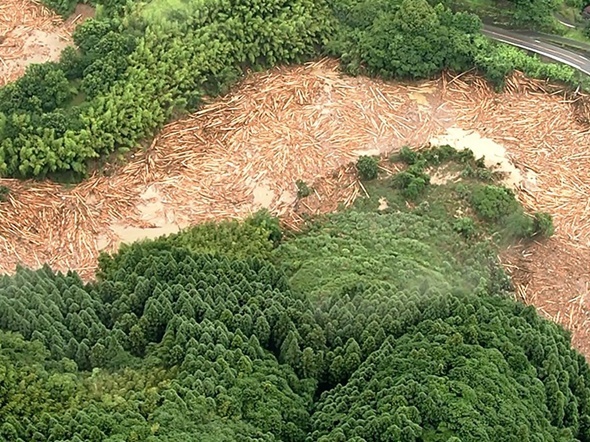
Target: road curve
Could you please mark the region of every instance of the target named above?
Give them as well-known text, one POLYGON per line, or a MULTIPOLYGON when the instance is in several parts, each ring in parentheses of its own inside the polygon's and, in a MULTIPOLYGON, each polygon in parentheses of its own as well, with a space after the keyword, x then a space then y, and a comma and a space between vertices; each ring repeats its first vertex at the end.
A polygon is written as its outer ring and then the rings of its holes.
POLYGON ((540 40, 534 36, 528 35, 485 24, 484 23, 482 33, 487 37, 497 41, 512 45, 541 55, 574 68, 582 72, 587 75, 590 75, 590 54, 588 57, 580 53, 540 40))

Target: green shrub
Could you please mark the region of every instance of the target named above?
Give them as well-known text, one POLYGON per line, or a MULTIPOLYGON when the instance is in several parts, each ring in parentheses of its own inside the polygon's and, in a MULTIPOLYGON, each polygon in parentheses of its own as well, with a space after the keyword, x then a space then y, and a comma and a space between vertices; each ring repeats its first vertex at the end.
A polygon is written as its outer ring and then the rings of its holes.
POLYGON ((534 216, 534 230, 535 234, 544 237, 548 238, 554 234, 554 230, 553 219, 551 215, 547 213, 541 212, 537 212, 534 216))
POLYGON ((399 2, 365 1, 353 2, 334 2, 335 13, 342 23, 336 36, 328 45, 329 51, 334 55, 340 56, 345 70, 354 75, 365 72, 387 78, 423 78, 435 75, 446 69, 461 71, 469 68, 473 63, 472 37, 479 33, 481 22, 476 15, 461 13, 453 13, 440 3, 433 7, 425 0, 403 0, 399 2))
POLYGON ((426 165, 437 166, 450 161, 455 161, 463 163, 474 161, 474 156, 471 150, 467 149, 460 151, 449 145, 441 145, 443 146, 432 147, 417 151, 405 146, 401 148, 398 154, 392 154, 390 159, 393 161, 401 161, 409 165, 414 165, 420 163, 426 166, 426 165))
POLYGON ((430 183, 430 176, 423 172, 423 164, 418 163, 411 166, 406 170, 401 172, 394 176, 393 181, 393 186, 400 189, 402 196, 410 200, 416 200, 430 183))
POLYGON ((0 186, 0 202, 4 202, 8 200, 8 195, 10 194, 10 190, 8 187, 1 185, 0 186))
POLYGON ((420 155, 419 153, 407 146, 405 146, 400 149, 398 156, 399 160, 409 165, 413 164, 419 159, 420 155))
POLYGON ((422 152, 422 156, 425 161, 430 165, 436 166, 449 161, 457 159, 458 155, 458 151, 450 145, 441 146, 429 149, 422 152))
MULTIPOLYGON (((28 114, 35 113, 50 112, 66 104, 74 96, 74 89, 70 84, 64 72, 57 63, 32 64, 28 67, 24 75, 15 82, 0 89, 0 111, 8 115, 15 112, 28 114)), ((0 141, 2 137, 0 132, 0 141)))
POLYGON ((373 157, 367 156, 361 156, 358 160, 356 165, 357 171, 361 179, 365 181, 369 181, 377 178, 378 174, 378 159, 373 157))
POLYGON ((518 210, 519 206, 514 194, 510 189, 493 185, 476 186, 471 195, 471 204, 478 216, 487 221, 497 221, 513 213, 518 210))
POLYGON ((267 238, 276 246, 278 245, 282 238, 283 234, 280 226, 279 219, 273 216, 265 209, 264 209, 257 212, 247 219, 246 223, 251 225, 257 227, 267 234, 267 238))
POLYGON ((469 164, 467 164, 461 173, 462 176, 466 178, 473 178, 482 181, 492 181, 494 177, 494 173, 490 170, 486 168, 473 167, 469 164))
POLYGON ((501 231, 508 240, 515 238, 529 238, 533 236, 535 231, 534 226, 533 218, 524 212, 520 206, 514 211, 501 219, 501 231))
POLYGON ((42 3, 49 8, 55 10, 59 14, 65 18, 74 12, 76 5, 79 2, 76 0, 42 0, 42 3))
POLYGON ((311 189, 309 187, 305 182, 301 180, 297 180, 296 183, 298 190, 297 194, 298 198, 304 198, 308 197, 311 193, 311 189))
POLYGON ((453 229, 464 237, 469 238, 475 234, 476 230, 475 224, 473 219, 469 217, 462 217, 457 219, 453 225, 453 229))

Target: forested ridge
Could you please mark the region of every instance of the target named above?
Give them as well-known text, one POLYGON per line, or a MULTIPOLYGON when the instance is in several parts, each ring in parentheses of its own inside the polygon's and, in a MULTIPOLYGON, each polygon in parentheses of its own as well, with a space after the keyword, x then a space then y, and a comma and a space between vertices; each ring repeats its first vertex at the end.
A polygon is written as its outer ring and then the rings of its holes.
MULTIPOLYGON (((214 0, 192 1, 153 0, 142 2, 111 0, 96 0, 97 15, 77 28, 73 36, 75 47, 66 48, 58 62, 30 66, 23 78, 0 89, 0 172, 1 176, 30 177, 80 178, 86 174, 89 166, 138 147, 168 120, 200 105, 204 99, 225 92, 249 69, 263 69, 279 64, 300 62, 319 56, 328 55, 341 58, 344 72, 380 76, 387 79, 411 79, 430 78, 445 70, 461 72, 475 68, 498 86, 516 68, 534 77, 547 78, 577 85, 575 70, 565 66, 544 63, 514 48, 490 42, 480 34, 481 22, 475 14, 451 11, 446 2, 419 0, 295 0, 214 0)), ((71 9, 71 2, 50 0, 49 4, 63 12, 71 9)))
POLYGON ((510 282, 495 257, 503 241, 551 234, 550 217, 526 215, 516 201, 474 157, 447 147, 418 154, 406 149, 394 161, 404 160, 408 167, 395 176, 374 178, 375 160, 364 158, 358 165, 370 197, 358 200, 352 208, 312 220, 301 233, 282 231, 277 220, 262 212, 246 220, 199 225, 174 235, 124 246, 114 256, 102 255, 96 280, 85 285, 75 273, 57 274, 46 267, 36 271, 20 268, 15 275, 0 277, 0 440, 13 441, 453 441, 590 441, 590 372, 585 359, 570 346, 569 334, 559 326, 540 317, 535 310, 513 300, 510 282), (431 184, 426 167, 434 165, 461 171, 462 181, 441 186, 431 184), (376 208, 384 197, 389 207, 376 208), (459 207, 465 215, 454 218, 459 207))

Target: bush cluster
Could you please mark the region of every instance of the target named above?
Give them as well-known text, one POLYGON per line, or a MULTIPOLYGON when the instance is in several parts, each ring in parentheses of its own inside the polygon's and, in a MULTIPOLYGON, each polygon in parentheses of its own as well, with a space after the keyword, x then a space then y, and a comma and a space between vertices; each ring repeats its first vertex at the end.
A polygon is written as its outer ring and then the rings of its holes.
POLYGON ((357 161, 356 168, 361 180, 368 181, 378 178, 378 172, 379 162, 377 158, 368 156, 361 156, 357 161))
POLYGON ((551 215, 546 213, 538 212, 531 216, 525 213, 515 197, 514 192, 507 188, 494 185, 486 185, 484 186, 476 186, 470 195, 470 202, 477 215, 483 220, 495 222, 504 228, 513 236, 523 238, 538 236, 549 237, 555 232, 551 215))

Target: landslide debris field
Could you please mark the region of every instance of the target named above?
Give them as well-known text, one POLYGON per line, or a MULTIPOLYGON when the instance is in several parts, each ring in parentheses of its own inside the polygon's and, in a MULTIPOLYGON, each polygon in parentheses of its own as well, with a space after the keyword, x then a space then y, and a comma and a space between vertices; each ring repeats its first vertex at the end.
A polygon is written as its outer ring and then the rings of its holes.
POLYGON ((65 21, 44 6, 29 0, 1 0, 0 5, 0 87, 21 76, 30 64, 58 60, 61 52, 65 47, 71 44, 71 34, 74 28, 86 18, 93 15, 93 9, 86 5, 79 5, 75 12, 65 21))
POLYGON ((546 211, 554 216, 557 234, 545 243, 511 251, 503 258, 517 285, 519 296, 573 331, 575 345, 586 354, 590 353, 588 322, 590 307, 588 263, 590 259, 590 154, 585 153, 590 142, 590 129, 575 120, 571 104, 560 95, 543 93, 543 84, 515 76, 508 83, 506 93, 496 94, 481 78, 467 74, 458 78, 446 77, 410 86, 342 75, 333 59, 250 75, 228 95, 203 107, 199 112, 165 127, 149 148, 130 157, 126 165, 95 175, 76 186, 67 187, 48 182, 1 180, 10 190, 7 201, 0 205, 0 270, 11 272, 18 262, 35 268, 47 262, 56 270, 78 270, 86 279, 93 275, 99 250, 112 251, 122 242, 174 232, 183 227, 206 220, 244 217, 263 206, 283 218, 285 224, 297 227, 301 212, 314 213, 334 210, 340 202, 349 203, 364 191, 347 164, 362 154, 385 154, 406 145, 417 147, 442 139, 451 144, 477 143, 474 150, 493 144, 506 149, 506 155, 519 170, 518 195, 528 209, 546 211), (296 204, 297 179, 316 185, 311 197, 296 204))

